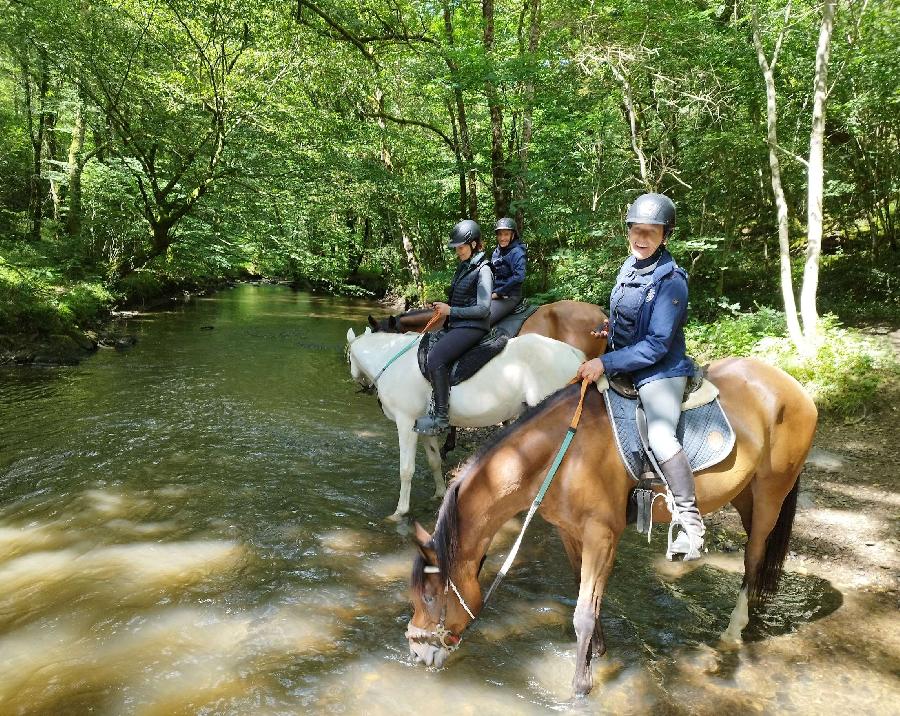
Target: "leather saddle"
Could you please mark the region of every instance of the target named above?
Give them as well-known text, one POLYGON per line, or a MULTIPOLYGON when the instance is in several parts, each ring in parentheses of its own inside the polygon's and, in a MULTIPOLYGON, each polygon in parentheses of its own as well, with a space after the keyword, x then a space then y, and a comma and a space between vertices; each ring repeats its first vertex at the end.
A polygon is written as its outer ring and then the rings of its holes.
MULTIPOLYGON (((537 306, 531 306, 524 299, 511 313, 496 323, 481 341, 465 353, 452 365, 450 373, 450 385, 455 386, 471 378, 492 359, 502 352, 510 338, 517 336, 525 321, 537 310, 537 306)), ((426 368, 428 354, 436 342, 445 334, 443 330, 425 335, 419 345, 417 358, 420 370, 425 379, 429 379, 426 368)))

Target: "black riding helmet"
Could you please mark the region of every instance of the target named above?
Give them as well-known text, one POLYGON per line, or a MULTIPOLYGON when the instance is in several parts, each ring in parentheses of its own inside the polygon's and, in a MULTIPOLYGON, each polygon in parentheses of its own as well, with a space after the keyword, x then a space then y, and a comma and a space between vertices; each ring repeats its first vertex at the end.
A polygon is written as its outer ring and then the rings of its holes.
POLYGON ((448 248, 455 248, 461 245, 472 242, 481 243, 481 230, 478 223, 468 218, 457 223, 450 232, 450 238, 447 245, 448 248))
POLYGON ((668 238, 674 230, 676 221, 676 208, 671 199, 664 195, 656 193, 648 193, 640 196, 629 206, 626 217, 626 223, 629 227, 633 224, 655 224, 664 226, 664 237, 668 238))
POLYGON ((511 230, 513 233, 513 239, 518 238, 518 232, 516 223, 514 219, 510 217, 503 217, 497 221, 494 230, 495 234, 501 230, 511 230))

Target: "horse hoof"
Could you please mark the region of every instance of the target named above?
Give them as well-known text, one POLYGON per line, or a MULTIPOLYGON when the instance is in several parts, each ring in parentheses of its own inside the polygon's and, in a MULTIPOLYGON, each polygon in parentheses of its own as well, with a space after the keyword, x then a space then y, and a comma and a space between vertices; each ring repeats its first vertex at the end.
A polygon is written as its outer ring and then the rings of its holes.
POLYGON ((730 630, 725 630, 720 636, 720 641, 722 646, 728 648, 735 648, 739 647, 744 643, 740 632, 736 633, 736 634, 730 630))
POLYGON ((385 518, 389 522, 399 523, 405 521, 407 517, 407 513, 396 512, 391 515, 385 518))
POLYGON ((592 684, 589 680, 587 683, 579 683, 574 686, 574 696, 577 698, 584 698, 588 696, 592 689, 592 684))

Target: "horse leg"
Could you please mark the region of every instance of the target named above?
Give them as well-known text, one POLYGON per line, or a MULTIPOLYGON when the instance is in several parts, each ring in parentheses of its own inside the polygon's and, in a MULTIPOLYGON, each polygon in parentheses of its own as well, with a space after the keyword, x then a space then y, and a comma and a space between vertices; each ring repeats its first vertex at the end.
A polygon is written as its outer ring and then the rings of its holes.
MULTIPOLYGON (((589 547, 581 552, 581 579, 578 599, 573 618, 577 641, 576 654, 576 668, 573 680, 573 688, 576 696, 584 696, 590 692, 593 685, 591 669, 592 645, 600 619, 600 609, 604 590, 613 565, 618 536, 607 525, 598 525, 591 530, 585 539, 589 547)), ((602 646, 602 629, 600 633, 602 646)))
MULTIPOLYGON (((749 621, 749 603, 746 577, 741 587, 735 607, 730 616, 729 625, 720 637, 725 643, 738 644, 742 642, 741 633, 749 621)), ((730 502, 738 513, 745 531, 748 536, 752 533, 753 503, 753 497, 751 485, 749 484, 730 502)), ((749 538, 745 548, 745 576, 747 573, 747 556, 749 552, 749 538)))
POLYGON ((771 487, 763 484, 758 475, 753 478, 744 492, 751 491, 748 497, 742 492, 735 501, 745 527, 749 525, 748 538, 745 550, 745 573, 741 591, 728 627, 721 637, 727 642, 740 643, 741 632, 749 620, 749 603, 753 600, 763 601, 775 588, 787 550, 787 545, 794 517, 798 484, 795 477, 786 495, 782 490, 773 491, 771 487))
MULTIPOLYGON (((562 530, 558 530, 572 568, 575 575, 579 575, 581 571, 582 557, 581 559, 582 548, 582 544, 580 540, 569 535, 562 530)), ((592 656, 601 656, 606 653, 606 647, 604 635, 602 629, 601 620, 598 618, 595 623, 595 626, 591 644, 592 645, 591 652, 592 656)))
POLYGON ((396 511, 387 518, 392 521, 401 521, 409 511, 411 483, 415 468, 415 460, 417 441, 417 434, 413 429, 413 421, 406 418, 397 419, 397 425, 400 453, 400 493, 396 511))
POLYGON ((443 498, 446 491, 446 486, 443 471, 441 451, 438 438, 435 436, 428 436, 424 441, 426 456, 434 476, 435 486, 435 499, 443 498))

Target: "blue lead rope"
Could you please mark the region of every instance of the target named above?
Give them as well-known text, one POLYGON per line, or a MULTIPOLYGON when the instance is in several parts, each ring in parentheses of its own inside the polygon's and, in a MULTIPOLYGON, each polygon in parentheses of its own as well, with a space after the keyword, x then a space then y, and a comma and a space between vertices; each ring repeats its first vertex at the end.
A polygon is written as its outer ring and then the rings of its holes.
MULTIPOLYGON (((414 340, 402 349, 390 359, 388 361, 373 380, 372 385, 373 388, 377 386, 377 382, 390 365, 411 349, 411 348, 419 343, 421 339, 421 337, 414 340)), ((423 337, 432 326, 442 315, 436 311, 421 332, 423 337)))
POLYGON ((513 562, 523 539, 526 529, 543 500, 575 436, 582 411, 586 391, 589 381, 585 378, 582 382, 580 399, 575 413, 561 445, 547 474, 527 514, 522 528, 511 550, 487 592, 482 603, 482 609, 487 603, 495 590, 505 577, 513 562))

